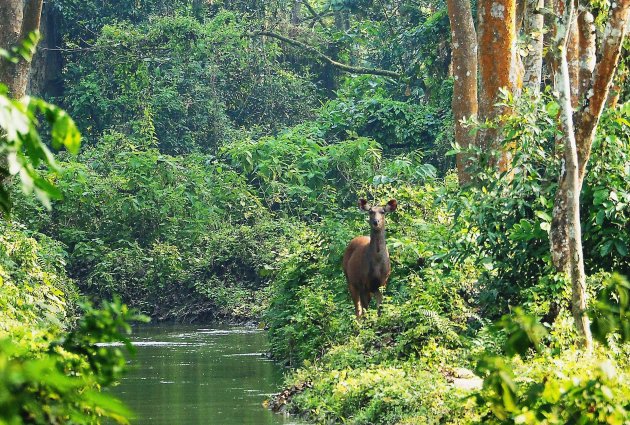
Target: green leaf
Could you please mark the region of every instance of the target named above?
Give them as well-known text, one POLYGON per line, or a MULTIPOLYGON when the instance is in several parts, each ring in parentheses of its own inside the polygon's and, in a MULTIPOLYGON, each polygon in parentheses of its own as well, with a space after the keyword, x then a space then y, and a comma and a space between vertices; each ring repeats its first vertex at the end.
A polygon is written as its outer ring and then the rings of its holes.
POLYGON ((599 210, 596 216, 595 223, 600 226, 603 224, 605 216, 605 210, 599 210))
POLYGON ((548 103, 545 107, 545 109, 549 115, 550 116, 555 118, 558 114, 560 110, 560 107, 558 103, 554 101, 548 103))
POLYGON ((603 202, 609 198, 609 191, 606 189, 602 189, 595 191, 593 194, 593 204, 595 205, 599 205, 603 204, 603 202))
POLYGON ((539 218, 546 222, 550 223, 552 221, 552 217, 547 212, 543 211, 535 211, 535 215, 539 218))
POLYGON ((612 240, 608 240, 602 244, 600 248, 600 256, 604 257, 608 255, 611 251, 613 246, 614 241, 612 240))
POLYGON ((614 242, 615 247, 618 253, 623 257, 627 256, 628 254, 628 248, 626 242, 622 240, 616 239, 614 242))

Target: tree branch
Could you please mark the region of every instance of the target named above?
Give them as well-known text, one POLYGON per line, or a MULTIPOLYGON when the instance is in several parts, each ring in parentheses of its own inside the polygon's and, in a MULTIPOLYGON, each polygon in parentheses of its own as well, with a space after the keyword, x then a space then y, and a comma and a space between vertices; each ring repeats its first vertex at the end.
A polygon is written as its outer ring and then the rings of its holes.
POLYGON ((401 74, 393 71, 374 68, 370 68, 354 66, 335 61, 335 60, 324 54, 317 49, 300 41, 283 36, 279 34, 267 31, 257 31, 259 32, 250 33, 249 36, 265 36, 278 39, 288 44, 298 47, 315 55, 320 59, 345 72, 357 74, 364 74, 384 76, 396 79, 402 78, 401 74))
POLYGON ((301 3, 305 5, 309 12, 312 16, 314 20, 313 23, 313 27, 316 22, 318 22, 324 27, 326 27, 324 23, 321 15, 317 13, 307 0, 301 0, 301 3))

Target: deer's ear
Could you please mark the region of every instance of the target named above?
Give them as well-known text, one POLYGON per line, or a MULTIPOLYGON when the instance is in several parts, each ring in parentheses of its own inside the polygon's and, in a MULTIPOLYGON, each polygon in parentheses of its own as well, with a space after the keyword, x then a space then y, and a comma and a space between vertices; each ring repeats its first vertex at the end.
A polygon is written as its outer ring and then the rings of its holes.
POLYGON ((384 207, 385 212, 392 212, 396 210, 397 206, 397 201, 394 199, 393 199, 389 201, 384 207))
POLYGON ((368 205, 367 200, 363 199, 359 199, 358 204, 359 209, 366 211, 368 211, 370 210, 370 206, 368 205))

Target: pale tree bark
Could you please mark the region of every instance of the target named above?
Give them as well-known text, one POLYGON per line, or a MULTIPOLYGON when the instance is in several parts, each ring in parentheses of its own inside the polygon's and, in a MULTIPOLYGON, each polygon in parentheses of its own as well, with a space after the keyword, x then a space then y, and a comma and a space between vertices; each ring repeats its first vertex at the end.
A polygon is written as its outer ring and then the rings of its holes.
POLYGON ((542 11, 544 4, 544 0, 526 0, 525 7, 524 28, 524 32, 529 41, 528 46, 527 55, 523 60, 524 69, 523 86, 527 88, 533 93, 537 95, 540 91, 541 84, 543 49, 543 34, 544 18, 542 11))
MULTIPOLYGON (((477 39, 469 0, 447 0, 448 13, 450 22, 452 39, 452 65, 454 82, 452 106, 455 130, 455 141, 464 150, 474 143, 474 137, 470 135, 468 129, 460 122, 465 118, 476 117, 478 108, 477 101, 477 39)), ((470 160, 466 153, 458 153, 456 159, 459 182, 463 184, 470 182, 471 178, 468 168, 470 160)))
MULTIPOLYGON (((0 0, 0 47, 8 50, 16 45, 30 33, 39 29, 40 20, 43 0, 0 0)), ((9 90, 10 95, 16 98, 22 98, 26 93, 30 64, 22 58, 16 64, 12 64, 5 61, 0 61, 0 82, 6 84, 9 90)))
MULTIPOLYGON (((519 72, 520 66, 516 51, 516 0, 480 0, 478 6, 478 46, 479 88, 478 110, 480 121, 493 120, 499 116, 509 112, 506 108, 494 107, 499 100, 500 89, 504 88, 515 94, 522 84, 522 76, 519 72)), ((477 143, 482 149, 491 150, 499 148, 498 143, 498 129, 485 129, 479 131, 477 143)), ((510 168, 511 157, 508 146, 504 151, 498 165, 500 171, 506 171, 510 168)))
POLYGON ((579 157, 579 174, 580 182, 583 181, 597 127, 612 85, 615 73, 619 63, 623 41, 626 35, 630 13, 630 0, 619 0, 612 2, 608 21, 603 33, 600 60, 595 66, 591 81, 590 87, 585 93, 586 98, 581 108, 576 113, 576 139, 579 157))
POLYGON ((571 42, 570 32, 575 20, 573 2, 569 1, 565 5, 564 13, 559 17, 556 26, 556 39, 553 47, 559 58, 559 66, 556 85, 559 95, 560 119, 563 136, 564 155, 560 179, 564 181, 565 188, 563 195, 566 208, 566 221, 568 232, 568 244, 569 250, 568 269, 572 287, 572 314, 578 331, 582 338, 581 343, 586 350, 592 350, 592 338, 589 321, 586 311, 586 278, 584 268, 579 205, 580 188, 578 155, 573 124, 573 110, 571 90, 571 75, 569 70, 568 57, 570 52, 566 45, 571 42))
MULTIPOLYGON (((570 73, 566 58, 566 47, 559 56, 558 83, 556 87, 561 95, 560 101, 563 133, 564 157, 563 166, 556 195, 550 232, 551 253, 554 264, 558 270, 568 272, 571 279, 573 291, 572 302, 572 312, 584 346, 589 350, 592 343, 586 312, 586 293, 579 216, 579 198, 597 126, 605 105, 619 60, 622 44, 627 29, 630 6, 630 0, 612 3, 608 21, 603 36, 600 60, 595 66, 594 72, 590 73, 595 61, 595 35, 592 25, 592 16, 583 10, 578 21, 580 50, 578 55, 580 63, 577 90, 579 94, 577 110, 574 112, 570 101, 571 97, 570 73)), ((556 47, 565 46, 561 42, 569 30, 567 20, 561 20, 556 27, 556 47)), ((573 4, 565 4, 559 1, 557 11, 565 19, 569 10, 573 12, 573 4)))
MULTIPOLYGON (((8 50, 19 43, 21 32, 21 26, 23 19, 23 9, 22 0, 2 0, 0 3, 0 48, 8 50)), ((11 64, 0 59, 0 82, 4 83, 8 88, 10 93, 15 93, 16 75, 18 69, 17 65, 11 64)))

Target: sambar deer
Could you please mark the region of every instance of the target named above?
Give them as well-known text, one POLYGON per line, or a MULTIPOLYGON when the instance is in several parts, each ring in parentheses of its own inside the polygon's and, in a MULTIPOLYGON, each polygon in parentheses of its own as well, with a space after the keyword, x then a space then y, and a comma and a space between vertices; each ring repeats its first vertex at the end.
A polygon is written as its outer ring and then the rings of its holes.
POLYGON ((354 305, 357 319, 363 315, 373 296, 377 299, 377 310, 379 314, 382 301, 381 288, 385 289, 391 270, 390 261, 385 239, 385 214, 396 210, 397 206, 396 200, 390 200, 385 206, 369 206, 365 199, 360 199, 358 205, 360 209, 369 213, 370 236, 358 236, 351 240, 345 251, 343 259, 343 269, 354 305))

